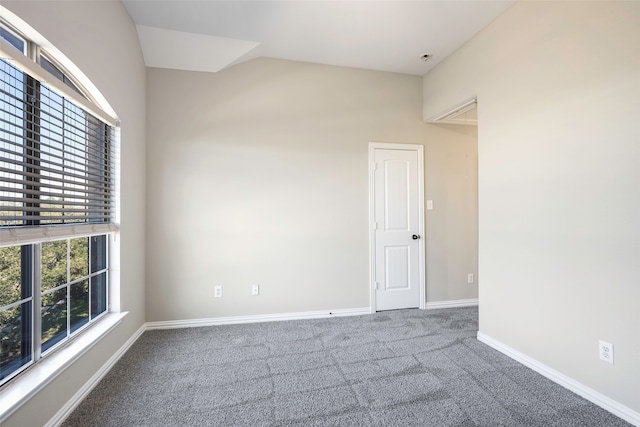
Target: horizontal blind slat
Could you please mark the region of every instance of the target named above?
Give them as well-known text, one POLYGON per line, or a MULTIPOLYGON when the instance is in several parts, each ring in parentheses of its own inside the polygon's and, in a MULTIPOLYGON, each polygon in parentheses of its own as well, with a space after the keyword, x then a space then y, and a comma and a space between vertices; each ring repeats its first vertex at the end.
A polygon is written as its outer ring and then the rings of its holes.
MULTIPOLYGON (((8 194, 17 194, 48 195, 57 196, 64 193, 56 192, 42 192, 40 189, 44 188, 51 190, 59 190, 65 192, 64 194, 69 194, 69 186, 55 185, 49 183, 45 185, 40 185, 40 183, 32 181, 22 180, 7 177, 2 179, 4 183, 10 183, 23 186, 26 188, 19 189, 3 186, 0 191, 4 191, 8 194), (37 189, 31 187, 41 188, 37 189)), ((98 197, 107 197, 112 198, 110 193, 113 191, 113 186, 104 184, 103 186, 95 186, 84 190, 83 194, 98 197)), ((1 201, 4 196, 0 196, 1 201)))
POLYGON ((1 210, 14 211, 36 211, 40 212, 45 211, 52 211, 50 212, 62 211, 62 209, 57 206, 74 206, 92 208, 92 211, 99 208, 106 211, 109 206, 109 202, 97 200, 86 200, 81 202, 68 200, 50 200, 27 198, 9 198, 4 200, 0 204, 1 210), (40 207, 34 208, 28 208, 24 206, 27 204, 33 204, 35 201, 39 203, 40 207))
MULTIPOLYGON (((22 153, 16 150, 23 147, 13 143, 7 143, 0 145, 0 151, 5 157, 10 156, 18 156, 28 160, 44 162, 53 167, 57 166, 70 168, 73 166, 66 166, 69 165, 81 165, 83 168, 73 168, 73 170, 81 170, 85 167, 95 167, 99 166, 102 168, 110 169, 108 162, 111 153, 104 151, 102 156, 87 155, 84 159, 84 163, 72 159, 68 157, 60 156, 51 152, 30 148, 28 151, 33 154, 22 153), (50 161, 51 158, 62 160, 63 163, 50 161), (42 155, 47 156, 42 159, 42 155), (8 147, 3 147, 4 144, 8 147), (11 147, 15 148, 12 151, 11 147)), ((5 142, 0 139, 0 143, 5 142)))
POLYGON ((24 197, 12 196, 12 195, 24 195, 39 196, 43 200, 52 200, 46 198, 57 197, 64 198, 64 200, 75 199, 98 200, 102 200, 106 202, 110 202, 111 198, 106 190, 99 192, 84 192, 81 194, 71 194, 68 192, 58 192, 42 191, 31 189, 21 189, 19 192, 12 188, 4 186, 0 186, 0 193, 5 193, 0 196, 0 202, 9 201, 12 199, 24 199, 24 197))
POLYGON ((0 167, 0 172, 4 172, 12 174, 17 174, 36 179, 46 179, 51 181, 60 182, 71 184, 79 184, 83 182, 90 182, 94 181, 99 182, 104 181, 103 176, 88 173, 84 176, 80 174, 72 174, 65 171, 61 171, 50 168, 34 165, 29 163, 11 160, 5 160, 5 163, 24 167, 33 170, 33 172, 2 167, 0 167), (41 172, 48 172, 53 175, 45 175, 41 172), (77 178, 75 180, 71 178, 77 178))

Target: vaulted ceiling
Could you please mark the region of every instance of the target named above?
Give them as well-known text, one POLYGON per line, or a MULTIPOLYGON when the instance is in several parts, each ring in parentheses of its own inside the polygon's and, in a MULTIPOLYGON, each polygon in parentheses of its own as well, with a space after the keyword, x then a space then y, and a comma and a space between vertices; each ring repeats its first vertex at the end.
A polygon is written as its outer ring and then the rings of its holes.
POLYGON ((489 1, 476 0, 466 1, 449 0, 435 1, 415 0, 411 1, 395 0, 380 1, 356 0, 315 1, 309 0, 277 1, 133 0, 124 0, 124 4, 137 27, 146 65, 151 67, 214 72, 257 57, 267 57, 418 75, 423 75, 476 34, 512 4, 513 0, 489 1), (432 56, 425 62, 421 57, 424 53, 432 56))

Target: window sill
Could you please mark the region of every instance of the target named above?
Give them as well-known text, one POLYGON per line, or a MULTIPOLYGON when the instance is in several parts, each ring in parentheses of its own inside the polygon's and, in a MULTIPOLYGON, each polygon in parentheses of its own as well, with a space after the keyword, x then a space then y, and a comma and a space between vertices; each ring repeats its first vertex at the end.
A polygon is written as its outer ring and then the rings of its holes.
POLYGON ((0 390, 0 424, 31 398, 70 366, 118 325, 129 312, 109 313, 67 345, 30 367, 0 390))

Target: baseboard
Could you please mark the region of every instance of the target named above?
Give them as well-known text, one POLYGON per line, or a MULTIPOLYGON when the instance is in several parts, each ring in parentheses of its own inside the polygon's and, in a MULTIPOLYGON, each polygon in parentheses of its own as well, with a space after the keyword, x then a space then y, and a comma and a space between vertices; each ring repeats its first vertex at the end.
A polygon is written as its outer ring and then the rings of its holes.
POLYGON ((461 307, 478 306, 478 299, 465 299, 461 300, 454 300, 431 302, 427 302, 425 308, 428 309, 452 308, 461 307))
POLYGON ((293 320, 310 319, 351 316, 370 314, 370 307, 365 308, 347 309, 287 313, 240 316, 210 318, 166 321, 146 322, 146 330, 161 329, 167 329, 195 327, 234 324, 267 322, 293 320))
POLYGON ((111 369, 115 364, 135 342, 142 334, 145 330, 145 325, 143 324, 125 343, 74 395, 43 427, 58 427, 70 415, 95 387, 100 381, 111 369))
POLYGON ((637 427, 640 427, 640 413, 639 413, 600 393, 547 366, 532 358, 492 338, 481 332, 477 332, 477 338, 478 340, 539 373, 547 378, 606 410, 637 427))

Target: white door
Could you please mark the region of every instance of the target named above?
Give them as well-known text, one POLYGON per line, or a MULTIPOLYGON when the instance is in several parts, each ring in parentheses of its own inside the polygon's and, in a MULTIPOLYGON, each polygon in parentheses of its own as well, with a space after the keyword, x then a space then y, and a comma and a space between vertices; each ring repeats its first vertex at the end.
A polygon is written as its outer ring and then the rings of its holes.
POLYGON ((372 306, 376 311, 383 310, 420 307, 424 309, 424 244, 422 239, 423 227, 423 184, 423 147, 403 144, 380 144, 372 143, 370 149, 372 192, 372 200, 370 217, 372 221, 372 306))

